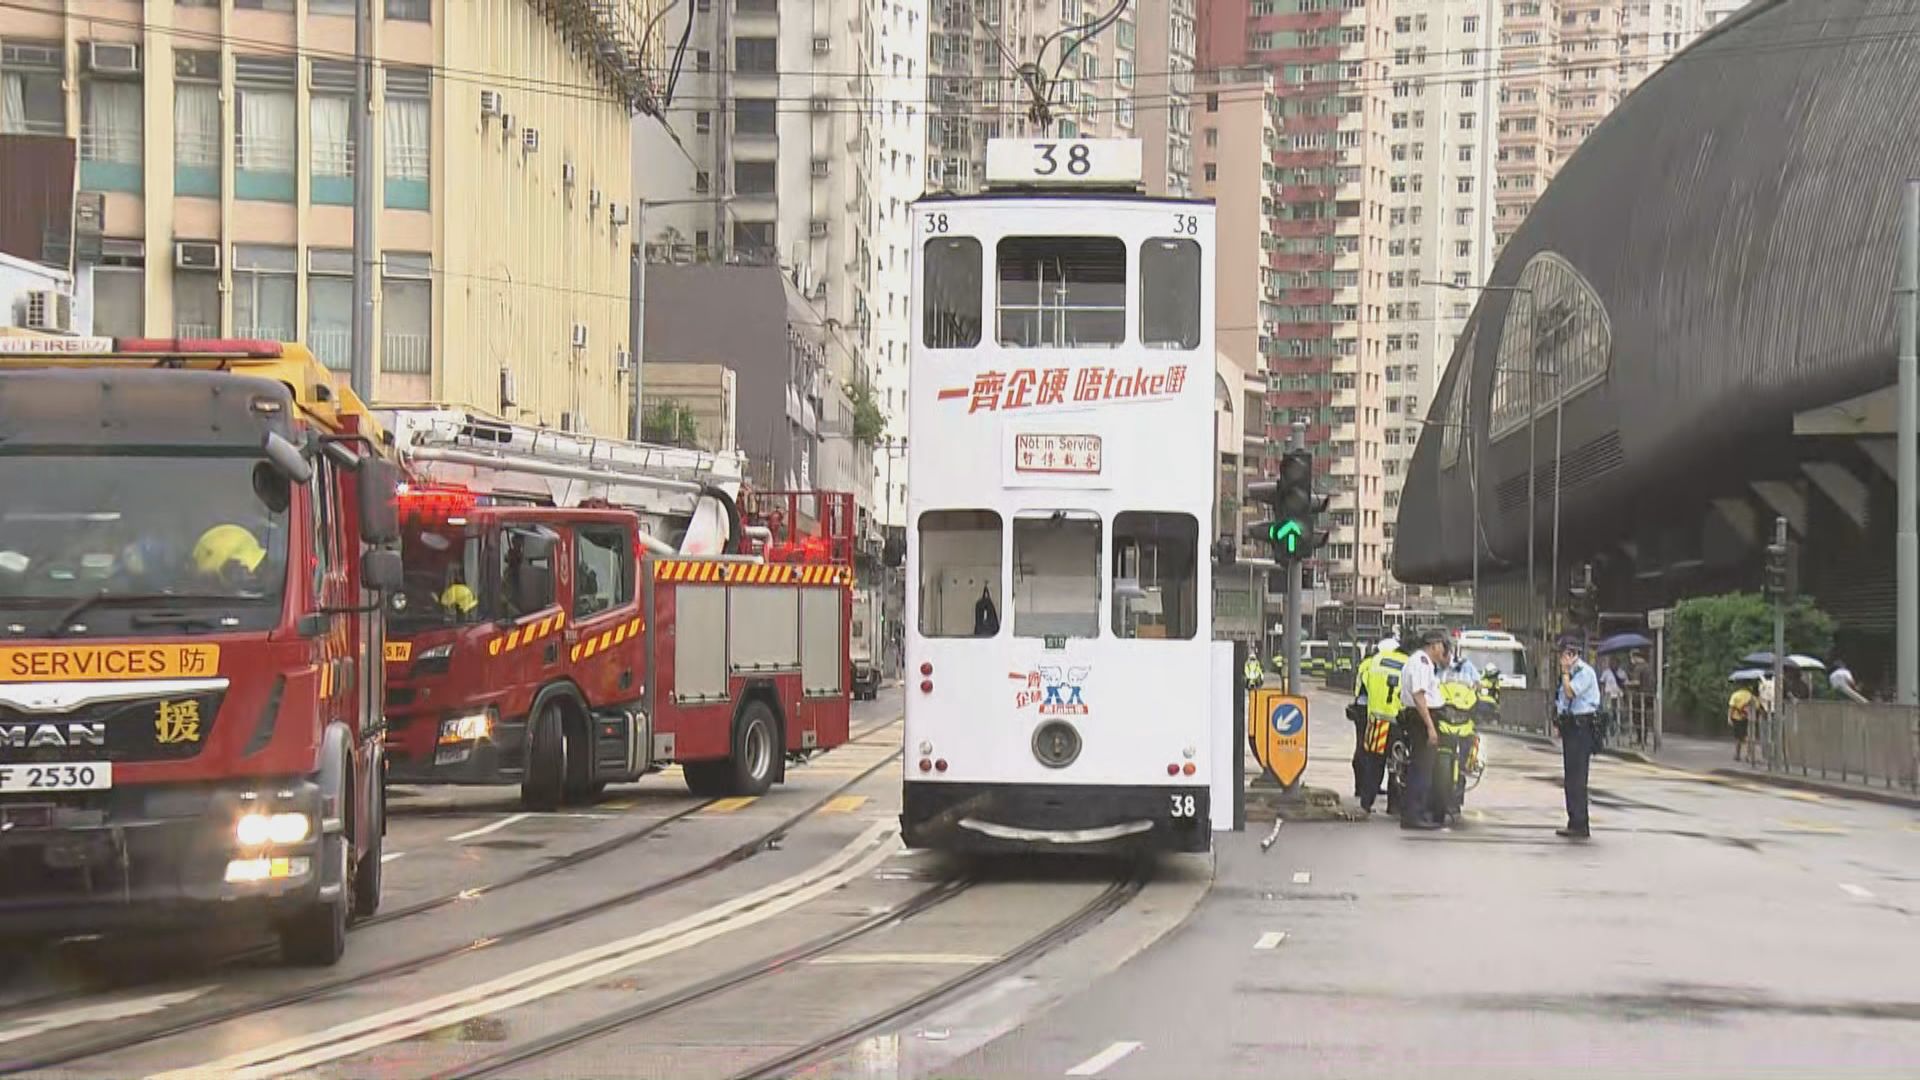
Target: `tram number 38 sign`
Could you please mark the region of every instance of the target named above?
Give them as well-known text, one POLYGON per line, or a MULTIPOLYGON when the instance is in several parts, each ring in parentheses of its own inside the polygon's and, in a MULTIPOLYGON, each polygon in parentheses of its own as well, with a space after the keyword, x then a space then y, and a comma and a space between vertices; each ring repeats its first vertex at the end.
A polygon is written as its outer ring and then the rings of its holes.
POLYGON ((1284 788, 1291 788, 1301 779, 1308 761, 1308 703, 1304 697, 1283 694, 1277 690, 1262 688, 1252 691, 1248 716, 1250 736, 1256 758, 1268 773, 1284 788))

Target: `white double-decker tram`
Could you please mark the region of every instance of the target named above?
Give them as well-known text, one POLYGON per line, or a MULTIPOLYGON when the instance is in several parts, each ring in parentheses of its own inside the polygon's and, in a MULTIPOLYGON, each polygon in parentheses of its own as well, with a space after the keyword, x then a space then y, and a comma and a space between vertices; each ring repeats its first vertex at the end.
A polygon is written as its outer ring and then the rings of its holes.
POLYGON ((1213 729, 1210 544, 1214 442, 1214 212, 1210 203, 1139 195, 1140 143, 1130 140, 994 141, 989 145, 987 194, 918 200, 911 359, 904 833, 909 846, 977 851, 1158 849, 1202 852, 1210 846, 1213 773, 1230 765, 1213 729))

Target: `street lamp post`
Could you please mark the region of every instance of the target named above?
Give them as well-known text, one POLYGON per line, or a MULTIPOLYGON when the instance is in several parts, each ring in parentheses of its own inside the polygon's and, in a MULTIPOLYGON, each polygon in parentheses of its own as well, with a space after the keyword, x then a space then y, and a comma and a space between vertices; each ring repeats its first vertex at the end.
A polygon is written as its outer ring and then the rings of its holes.
POLYGON ((688 205, 724 205, 732 201, 733 196, 715 195, 710 197, 651 200, 635 196, 632 213, 633 233, 630 273, 629 338, 630 417, 628 428, 629 440, 642 441, 643 424, 641 367, 644 357, 645 321, 646 244, 645 217, 648 209, 688 205))
MULTIPOLYGON (((1545 643, 1545 609, 1538 607, 1536 563, 1537 489, 1537 415, 1535 385, 1538 375, 1536 340, 1533 325, 1535 297, 1532 288, 1522 285, 1462 285, 1436 279, 1432 284, 1443 289, 1466 292, 1523 294, 1526 298, 1527 364, 1526 368, 1528 453, 1527 503, 1527 577, 1528 615, 1543 647, 1545 643)), ((1557 425, 1555 450, 1556 476, 1553 526, 1555 591, 1557 586, 1559 514, 1559 439, 1557 425)), ((1496 374, 1506 370, 1496 366, 1496 374)))

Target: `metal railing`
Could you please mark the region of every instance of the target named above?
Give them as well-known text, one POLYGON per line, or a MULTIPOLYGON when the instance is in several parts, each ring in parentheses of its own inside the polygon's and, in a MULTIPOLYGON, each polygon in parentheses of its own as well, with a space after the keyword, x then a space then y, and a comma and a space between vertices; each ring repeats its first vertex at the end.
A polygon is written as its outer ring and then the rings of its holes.
POLYGON ((1764 725, 1761 738, 1764 766, 1770 771, 1839 780, 1898 790, 1920 791, 1920 708, 1872 703, 1789 700, 1779 723, 1764 725))
POLYGON ((80 156, 83 161, 139 164, 142 160, 142 137, 140 132, 123 129, 113 129, 105 130, 83 125, 79 142, 80 156))
POLYGON ((419 374, 431 373, 431 336, 426 334, 387 332, 382 335, 381 370, 392 373, 419 374))

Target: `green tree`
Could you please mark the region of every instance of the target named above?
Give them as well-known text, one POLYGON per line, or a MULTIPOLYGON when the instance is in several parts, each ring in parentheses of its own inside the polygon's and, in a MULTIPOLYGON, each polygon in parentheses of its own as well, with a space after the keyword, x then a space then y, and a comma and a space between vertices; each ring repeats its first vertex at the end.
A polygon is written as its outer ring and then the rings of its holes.
POLYGON ((643 415, 642 436, 645 441, 683 448, 695 448, 698 442, 698 431, 696 418, 691 408, 673 399, 660 399, 643 415))
MULTIPOLYGON (((1734 593, 1688 599, 1676 604, 1667 624, 1665 699, 1669 714, 1695 732, 1720 732, 1730 689, 1727 676, 1742 666, 1741 658, 1755 651, 1772 651, 1773 606, 1766 598, 1754 593, 1734 593)), ((1800 598, 1786 608, 1786 651, 1826 658, 1833 644, 1833 621, 1807 598, 1800 598)))
POLYGON ((887 417, 878 404, 869 382, 856 385, 851 395, 853 415, 853 440, 862 443, 874 443, 885 431, 887 417))

